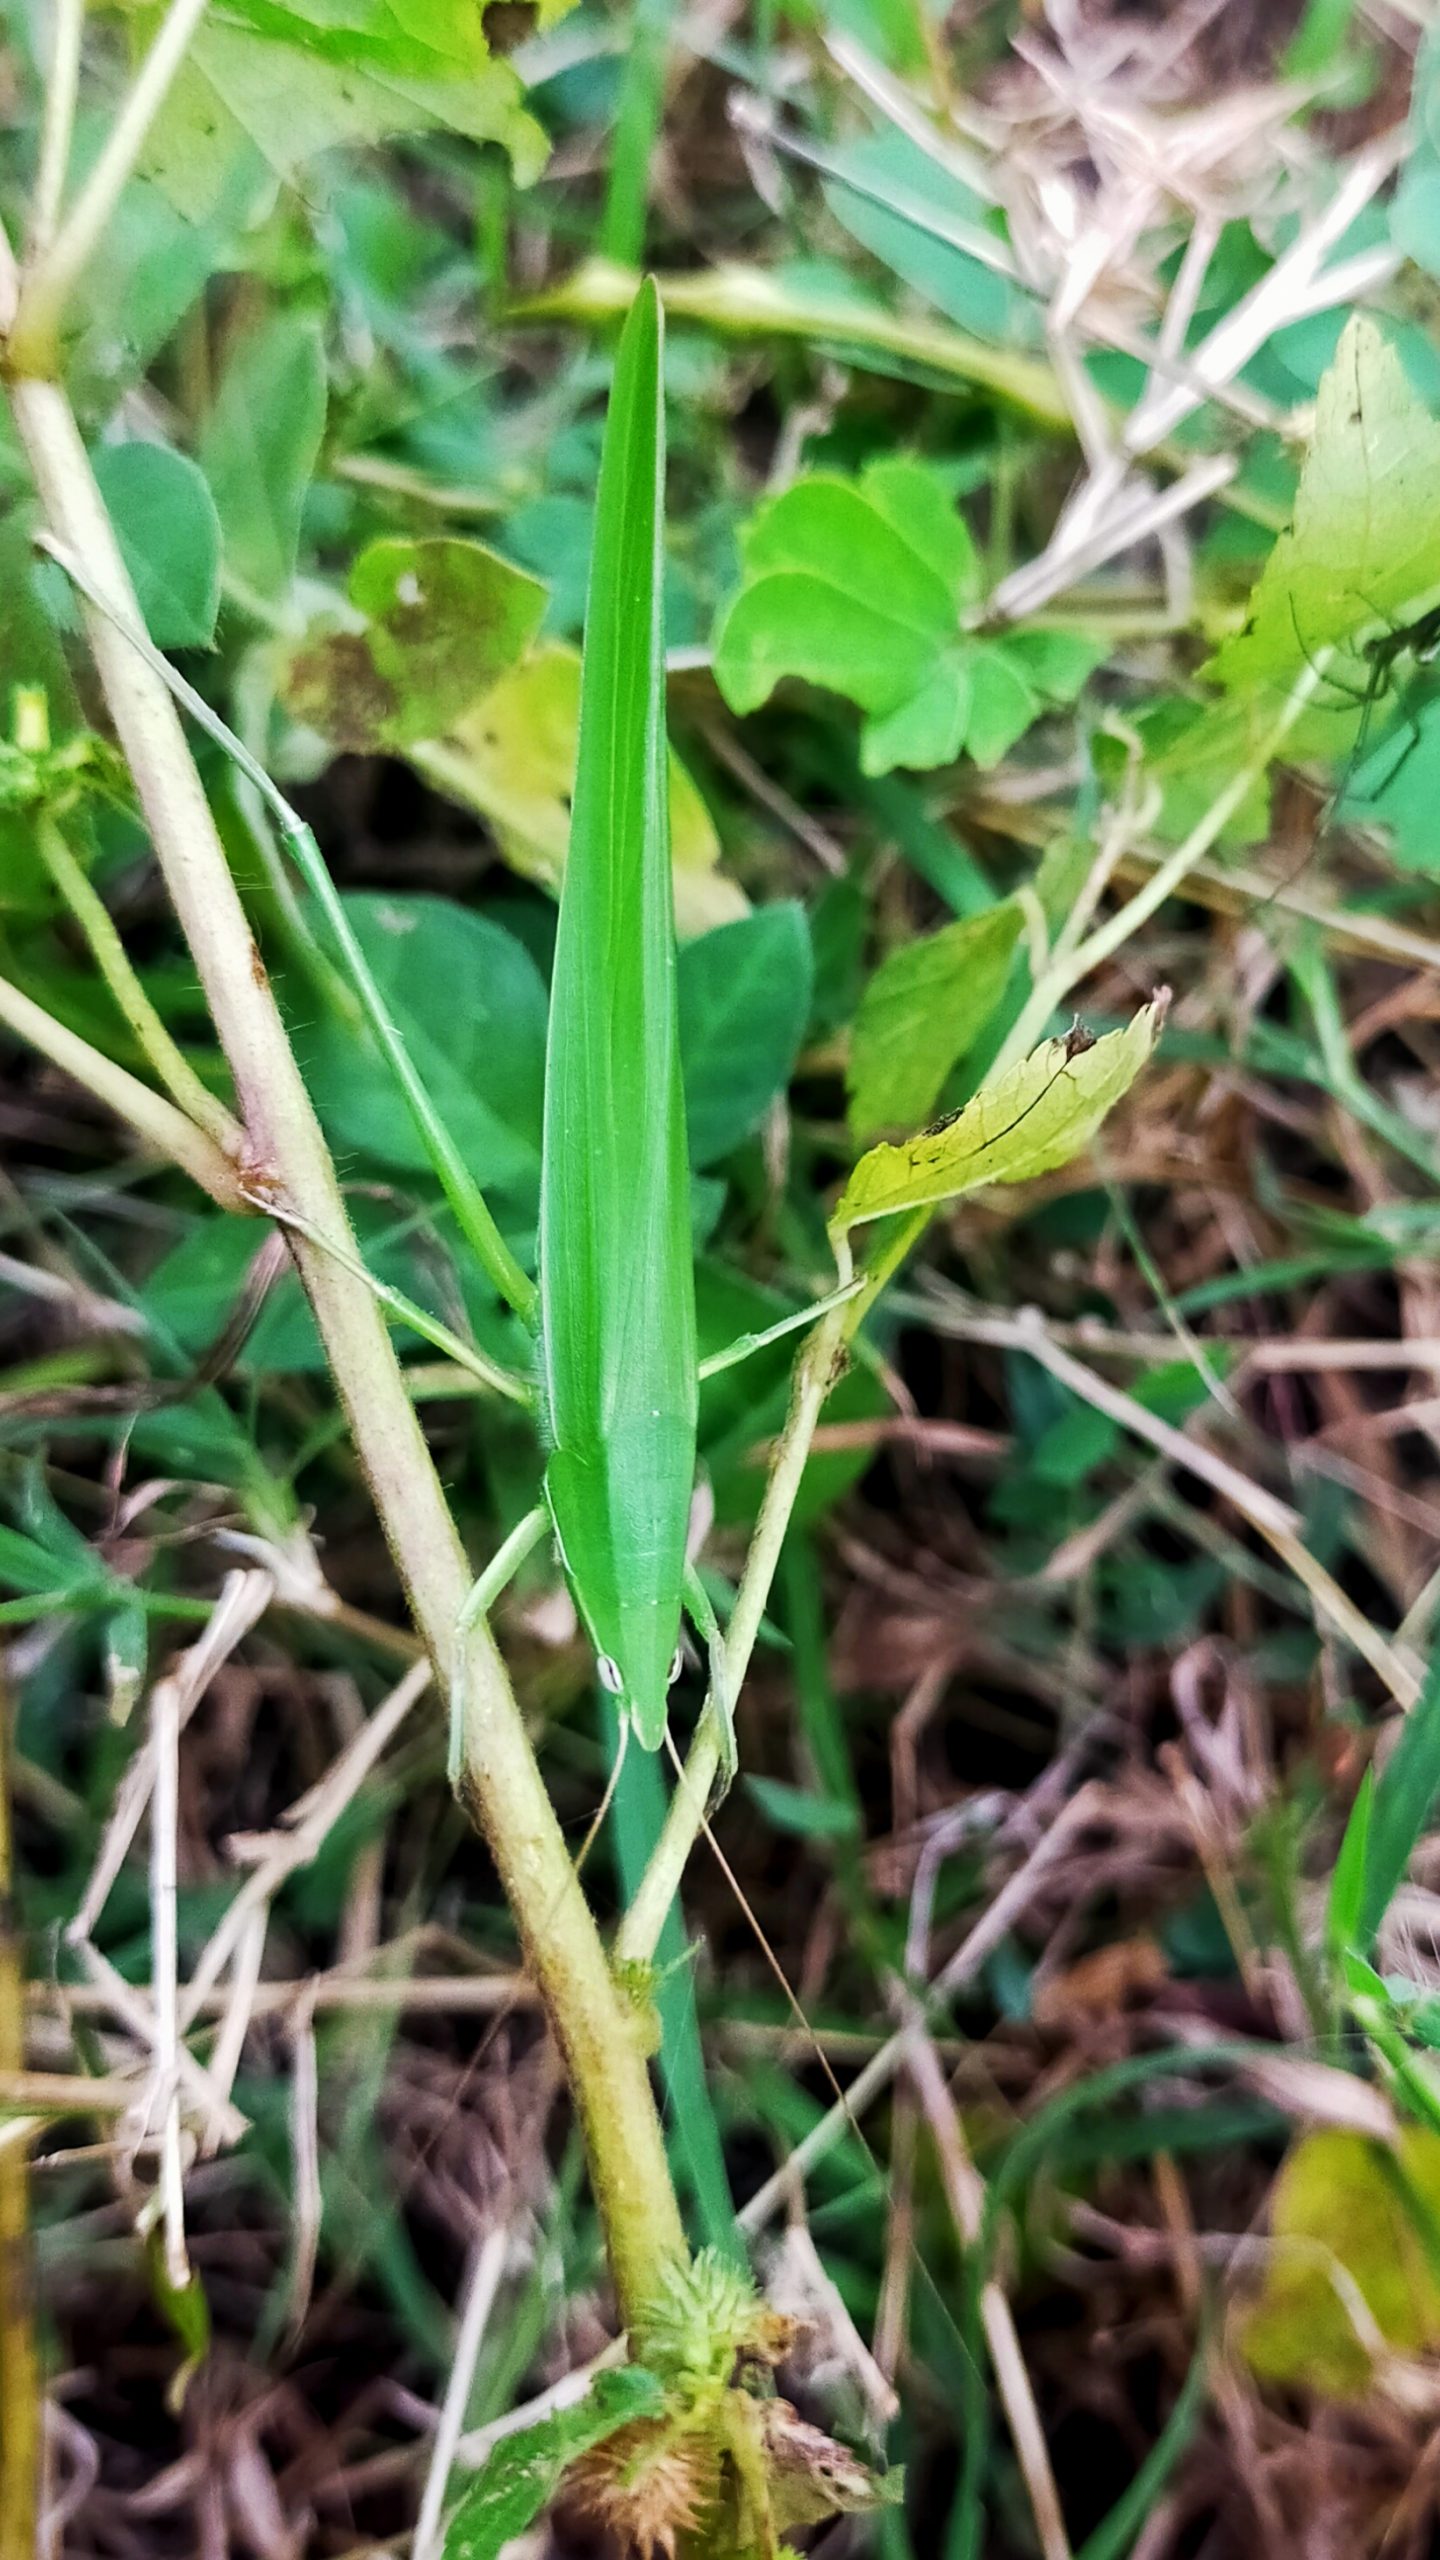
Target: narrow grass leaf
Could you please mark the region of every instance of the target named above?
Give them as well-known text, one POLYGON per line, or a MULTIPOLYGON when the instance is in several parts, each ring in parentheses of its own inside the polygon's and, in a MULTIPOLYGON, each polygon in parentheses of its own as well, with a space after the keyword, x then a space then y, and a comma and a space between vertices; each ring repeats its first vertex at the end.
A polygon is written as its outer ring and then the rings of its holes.
POLYGON ((620 1667, 625 1705, 646 1748, 659 1748, 665 1727, 670 1665, 677 1639, 695 1454, 698 1388, 689 1177, 677 1003, 675 934, 668 826, 662 603, 663 435, 660 301, 652 283, 636 294, 618 353, 602 456, 586 631, 574 811, 553 971, 546 1077, 540 1236, 542 1331, 548 1421, 553 1440, 545 1486, 566 1571, 598 1656, 620 1667))
POLYGON ((1370 1946, 1400 1884, 1440 1789, 1440 1660, 1431 1666, 1423 1693, 1406 1718, 1394 1749, 1375 1783, 1365 1848, 1364 1887, 1358 1930, 1352 1942, 1361 1953, 1370 1946))
POLYGON ((1325 1936, 1327 1949, 1335 1962, 1362 1944, 1369 1842, 1375 1791, 1374 1769, 1366 1770, 1349 1817, 1332 1877, 1326 1912, 1325 1936))

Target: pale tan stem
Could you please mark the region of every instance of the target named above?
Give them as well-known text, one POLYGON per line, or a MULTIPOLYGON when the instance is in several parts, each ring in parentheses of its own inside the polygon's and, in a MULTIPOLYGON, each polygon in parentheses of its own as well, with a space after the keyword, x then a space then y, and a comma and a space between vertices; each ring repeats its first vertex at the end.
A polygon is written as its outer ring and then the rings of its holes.
POLYGON ((85 0, 54 0, 50 60, 47 75, 39 159, 26 236, 27 253, 32 260, 48 249, 58 224, 71 148, 78 89, 85 0))
POLYGON ((16 371, 43 374, 54 367, 59 329, 70 296, 106 231, 124 187, 133 174, 152 126, 179 69, 208 0, 174 0, 138 72, 91 173, 68 216, 25 275, 19 308, 10 331, 9 361, 16 371))
POLYGON ((155 1150, 174 1161, 224 1207, 241 1212, 249 1207, 241 1187, 242 1168, 181 1110, 54 1018, 11 982, 0 979, 0 1023, 50 1060, 124 1120, 155 1150))

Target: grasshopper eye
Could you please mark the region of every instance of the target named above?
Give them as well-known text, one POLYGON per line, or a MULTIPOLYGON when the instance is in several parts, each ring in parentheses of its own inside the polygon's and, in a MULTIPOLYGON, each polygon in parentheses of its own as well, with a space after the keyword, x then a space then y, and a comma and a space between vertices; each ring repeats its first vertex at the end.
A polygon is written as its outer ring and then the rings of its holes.
POLYGON ((672 1687, 679 1677, 684 1665, 684 1657, 682 1648, 677 1647, 671 1658, 667 1676, 667 1685, 672 1687))
POLYGON ((624 1681, 619 1665, 609 1656, 602 1655, 597 1658, 597 1672, 601 1685, 612 1695, 622 1694, 624 1681))

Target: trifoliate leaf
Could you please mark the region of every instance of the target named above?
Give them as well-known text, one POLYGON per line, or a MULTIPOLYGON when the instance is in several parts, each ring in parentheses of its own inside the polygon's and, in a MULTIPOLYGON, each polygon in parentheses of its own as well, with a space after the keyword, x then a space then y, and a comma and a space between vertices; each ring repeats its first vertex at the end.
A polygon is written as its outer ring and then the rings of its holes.
POLYGON ((993 764, 1039 716, 1046 699, 1071 698, 1100 652, 1070 635, 1046 635, 1061 645, 1037 652, 1017 639, 976 638, 965 628, 965 614, 979 595, 980 571, 973 545, 943 477, 926 465, 902 458, 871 463, 857 481, 824 472, 799 481, 759 509, 744 538, 744 579, 717 632, 714 661, 717 684, 735 711, 753 711, 785 678, 799 678, 848 698, 868 715, 860 738, 864 771, 880 775, 899 765, 922 769, 952 762, 964 751, 980 764, 993 764))

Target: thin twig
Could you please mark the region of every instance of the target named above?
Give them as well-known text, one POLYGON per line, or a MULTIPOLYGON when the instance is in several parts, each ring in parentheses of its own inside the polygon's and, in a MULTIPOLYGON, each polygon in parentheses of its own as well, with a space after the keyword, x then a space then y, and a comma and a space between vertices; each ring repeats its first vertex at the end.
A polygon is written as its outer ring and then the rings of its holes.
POLYGON ((42 375, 52 367, 60 324, 72 292, 108 228, 122 193, 136 169, 154 121, 177 75, 208 0, 172 0, 170 8, 109 131, 106 142, 69 214, 26 274, 9 343, 9 361, 19 371, 42 375))
MULTIPOLYGON (((997 2279, 990 2277, 981 2289, 980 2310, 998 2391, 1016 2451, 1044 2560, 1071 2560, 1071 2548, 1045 2438, 1008 2299, 997 2279)), ((947 2202, 963 2248, 972 2251, 982 2235, 986 2189, 969 2156, 958 2115, 914 1998, 908 2001, 907 2065, 936 2145, 947 2202)))
POLYGON ((467 2274, 460 2324, 412 2544, 412 2560, 438 2560, 444 2500, 483 2343, 510 2246, 510 2229, 502 2222, 487 2232, 474 2252, 467 2274))
POLYGON ((179 1805, 179 1719, 177 1694, 171 1682, 158 1682, 152 1697, 151 1898, 150 1910, 154 1993, 155 2115, 159 2118, 161 2224, 167 2282, 178 2293, 189 2287, 190 2269, 185 2240, 179 2073, 177 1866, 179 1805))
POLYGON ((148 1146, 175 1163, 224 1208, 244 1212, 250 1207, 241 1188, 239 1169, 207 1133, 166 1097, 158 1094, 60 1022, 9 981, 0 978, 0 1023, 72 1078, 131 1127, 148 1146))
POLYGON ((204 1084, 175 1043, 137 976, 107 908, 67 844, 55 820, 42 810, 34 820, 34 845, 83 934, 102 976, 148 1062, 179 1111, 205 1131, 230 1161, 240 1161, 244 1134, 230 1110, 204 1084))
POLYGON ((47 73, 38 163, 26 234, 27 256, 32 263, 50 247, 60 216, 71 147, 79 81, 85 0, 53 0, 50 60, 47 73))
POLYGON ((1302 1542, 1299 1515, 1188 1432, 1179 1431, 1065 1352, 1052 1338, 1037 1310, 1027 1309, 1013 1319, 949 1312, 943 1327, 958 1336, 1028 1353, 1077 1396, 1219 1492, 1265 1539, 1310 1594, 1319 1612, 1376 1671, 1398 1703, 1408 1708, 1420 1694, 1422 1671, 1374 1627, 1302 1542))

